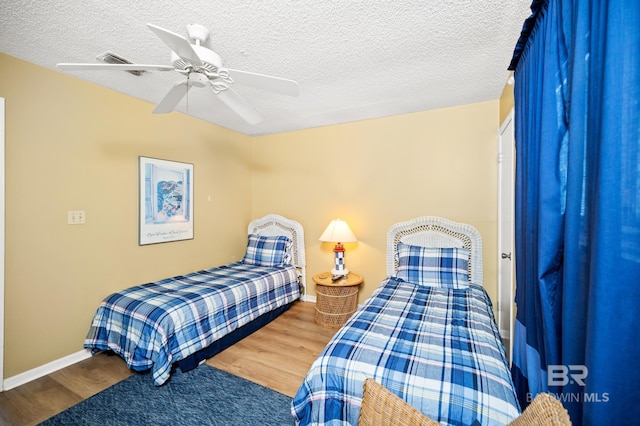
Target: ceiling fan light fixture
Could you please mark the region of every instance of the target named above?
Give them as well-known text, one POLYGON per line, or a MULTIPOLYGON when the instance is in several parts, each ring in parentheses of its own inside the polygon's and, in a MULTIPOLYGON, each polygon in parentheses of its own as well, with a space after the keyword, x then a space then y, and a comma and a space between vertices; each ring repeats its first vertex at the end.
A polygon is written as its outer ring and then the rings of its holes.
POLYGON ((198 88, 205 87, 208 83, 209 85, 209 80, 204 74, 196 72, 193 72, 189 74, 188 78, 188 82, 189 86, 196 87, 200 87, 198 88))

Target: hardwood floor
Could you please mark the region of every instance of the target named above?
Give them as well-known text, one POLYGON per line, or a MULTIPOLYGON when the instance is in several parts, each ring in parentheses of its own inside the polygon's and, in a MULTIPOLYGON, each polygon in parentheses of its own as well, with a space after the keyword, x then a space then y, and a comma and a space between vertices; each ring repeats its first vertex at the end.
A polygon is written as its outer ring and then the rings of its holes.
MULTIPOLYGON (((315 304, 306 302, 296 302, 291 308, 271 323, 205 362, 209 365, 226 371, 287 395, 293 397, 311 364, 337 330, 324 328, 315 324, 313 319, 315 304)), ((0 425, 34 425, 134 374, 120 357, 98 354, 88 359, 16 388, 0 393, 0 425)))

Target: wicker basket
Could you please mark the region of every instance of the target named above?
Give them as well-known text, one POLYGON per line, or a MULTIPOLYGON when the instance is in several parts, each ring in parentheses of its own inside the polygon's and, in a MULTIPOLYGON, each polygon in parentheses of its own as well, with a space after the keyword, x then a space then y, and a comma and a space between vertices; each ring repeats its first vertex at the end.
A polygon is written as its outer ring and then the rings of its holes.
MULTIPOLYGON (((400 425, 423 426, 439 426, 441 424, 429 418, 402 399, 371 378, 367 378, 364 382, 363 389, 363 396, 358 425, 363 426, 391 426, 400 425)), ((567 411, 559 401, 548 393, 540 393, 518 418, 511 422, 508 426, 571 426, 570 418, 567 411)))
POLYGON ((399 425, 422 426, 440 426, 440 423, 433 421, 396 395, 371 378, 365 380, 363 388, 363 398, 360 412, 358 426, 392 426, 399 425))
POLYGON ((342 326, 351 316, 357 310, 358 294, 358 286, 326 286, 317 284, 316 288, 317 302, 316 300, 315 319, 316 323, 326 327, 335 328, 342 326))
POLYGON ((567 411, 560 402, 553 395, 546 393, 539 393, 534 399, 532 403, 527 407, 519 417, 509 424, 509 426, 569 426, 572 424, 567 411))

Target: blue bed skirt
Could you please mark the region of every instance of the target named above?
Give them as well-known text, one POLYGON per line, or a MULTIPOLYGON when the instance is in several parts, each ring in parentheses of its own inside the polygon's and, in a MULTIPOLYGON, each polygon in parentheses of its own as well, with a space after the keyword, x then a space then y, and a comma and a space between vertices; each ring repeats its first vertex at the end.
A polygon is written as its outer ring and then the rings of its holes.
POLYGON ((183 372, 191 370, 195 368, 203 361, 217 354, 256 331, 265 326, 291 307, 294 302, 284 305, 272 311, 265 313, 254 320, 240 327, 219 339, 207 347, 173 364, 173 369, 179 368, 183 372))

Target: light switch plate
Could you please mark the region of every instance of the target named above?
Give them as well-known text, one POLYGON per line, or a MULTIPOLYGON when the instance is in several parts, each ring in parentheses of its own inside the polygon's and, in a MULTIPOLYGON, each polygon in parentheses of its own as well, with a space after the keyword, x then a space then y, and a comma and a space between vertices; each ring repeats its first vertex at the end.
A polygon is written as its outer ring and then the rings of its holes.
POLYGON ((83 211, 68 211, 68 224, 74 225, 85 224, 85 211, 81 210, 83 211))

